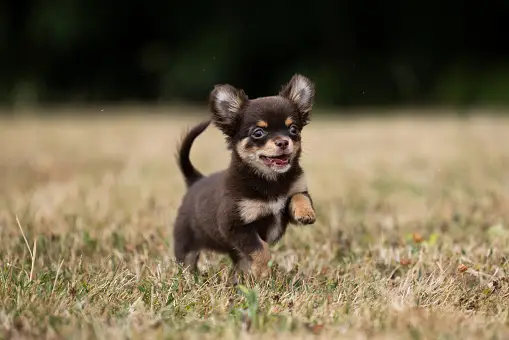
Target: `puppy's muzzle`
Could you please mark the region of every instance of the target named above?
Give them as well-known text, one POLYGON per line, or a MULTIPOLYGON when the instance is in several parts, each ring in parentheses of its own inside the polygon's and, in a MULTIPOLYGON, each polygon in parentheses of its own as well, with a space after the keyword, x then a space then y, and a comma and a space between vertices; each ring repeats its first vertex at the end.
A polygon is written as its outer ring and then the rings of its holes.
POLYGON ((275 141, 276 146, 280 149, 282 150, 286 150, 287 149, 289 145, 289 141, 285 139, 279 139, 275 141))
POLYGON ((274 139, 274 143, 278 149, 282 151, 286 151, 289 147, 290 145, 290 141, 288 138, 282 137, 277 137, 274 139))

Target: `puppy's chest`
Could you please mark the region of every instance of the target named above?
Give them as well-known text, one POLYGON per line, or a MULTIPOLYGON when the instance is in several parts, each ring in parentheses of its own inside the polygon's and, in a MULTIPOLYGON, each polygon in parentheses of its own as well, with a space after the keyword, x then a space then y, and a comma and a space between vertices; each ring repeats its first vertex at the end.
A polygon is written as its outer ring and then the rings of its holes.
POLYGON ((245 198, 240 200, 237 204, 239 214, 242 221, 247 224, 268 216, 272 216, 277 220, 275 221, 280 221, 282 215, 287 201, 287 196, 281 196, 277 198, 270 200, 265 200, 249 199, 245 198))

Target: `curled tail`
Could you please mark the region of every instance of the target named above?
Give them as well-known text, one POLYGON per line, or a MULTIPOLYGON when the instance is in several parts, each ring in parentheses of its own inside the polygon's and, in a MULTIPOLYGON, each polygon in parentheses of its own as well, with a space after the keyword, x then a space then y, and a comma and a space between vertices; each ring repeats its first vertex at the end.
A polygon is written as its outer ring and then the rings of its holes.
POLYGON ((195 139, 207 128, 211 121, 207 120, 200 123, 196 125, 186 132, 179 146, 177 155, 177 159, 178 165, 184 177, 187 187, 189 187, 198 180, 204 176, 194 167, 189 158, 192 145, 195 139))

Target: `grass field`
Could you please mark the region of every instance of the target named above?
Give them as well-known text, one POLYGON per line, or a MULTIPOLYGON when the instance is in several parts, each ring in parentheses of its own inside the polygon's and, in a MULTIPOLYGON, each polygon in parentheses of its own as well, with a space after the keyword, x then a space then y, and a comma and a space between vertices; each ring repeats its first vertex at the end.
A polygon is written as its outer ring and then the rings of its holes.
MULTIPOLYGON (((200 262, 202 275, 194 277, 181 272, 173 262, 171 227, 184 187, 172 157, 183 128, 204 117, 173 118, 132 116, 125 118, 0 119, 0 339, 233 339, 239 338, 304 339, 500 339, 509 337, 509 120, 477 116, 461 120, 453 118, 412 118, 336 120, 315 119, 304 132, 303 162, 319 216, 314 226, 291 227, 283 240, 273 248, 272 276, 265 282, 245 282, 244 289, 232 287, 227 279, 230 262, 225 256, 205 253, 200 262)), ((210 127, 197 141, 191 155, 197 167, 207 173, 224 167, 229 159, 220 133, 210 127)))

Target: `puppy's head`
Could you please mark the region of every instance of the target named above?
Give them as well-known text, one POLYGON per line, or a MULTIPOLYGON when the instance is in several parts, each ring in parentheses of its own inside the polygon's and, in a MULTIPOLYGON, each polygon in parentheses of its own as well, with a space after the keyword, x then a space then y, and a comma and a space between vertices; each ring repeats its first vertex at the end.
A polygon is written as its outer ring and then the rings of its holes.
POLYGON ((216 85, 209 98, 214 124, 225 134, 229 148, 238 155, 241 161, 263 177, 274 178, 279 174, 285 173, 298 162, 301 150, 301 132, 304 126, 308 124, 313 104, 315 91, 313 83, 308 78, 297 74, 282 88, 278 95, 249 99, 243 90, 237 89, 230 85, 216 85))

